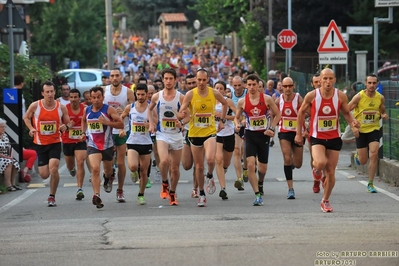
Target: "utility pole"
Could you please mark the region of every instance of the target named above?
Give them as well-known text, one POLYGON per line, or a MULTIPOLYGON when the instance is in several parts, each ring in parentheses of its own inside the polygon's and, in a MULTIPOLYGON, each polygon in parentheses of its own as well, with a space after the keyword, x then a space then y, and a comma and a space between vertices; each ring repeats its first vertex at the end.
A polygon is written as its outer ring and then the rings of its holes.
POLYGON ((113 47, 112 43, 113 37, 112 17, 112 7, 111 0, 105 0, 106 18, 106 30, 107 50, 107 65, 109 70, 113 69, 114 67, 114 58, 113 47))
POLYGON ((379 30, 378 23, 393 23, 393 7, 389 7, 388 12, 388 18, 382 18, 374 17, 374 59, 373 57, 374 63, 374 74, 378 75, 378 45, 379 47, 378 36, 379 30))
POLYGON ((268 46, 269 46, 267 50, 266 48, 267 56, 267 70, 269 73, 271 66, 271 61, 272 43, 272 28, 273 24, 272 17, 272 0, 269 0, 268 5, 268 34, 269 36, 268 41, 269 39, 268 46))

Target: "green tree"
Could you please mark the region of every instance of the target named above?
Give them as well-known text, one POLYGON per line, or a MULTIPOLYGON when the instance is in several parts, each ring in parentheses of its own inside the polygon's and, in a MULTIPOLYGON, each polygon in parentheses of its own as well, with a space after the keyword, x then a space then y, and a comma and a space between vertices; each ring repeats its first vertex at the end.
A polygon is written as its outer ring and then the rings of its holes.
POLYGON ((64 68, 64 58, 80 61, 81 67, 98 66, 99 60, 105 51, 105 43, 104 39, 105 33, 105 6, 104 1, 94 0, 78 1, 80 0, 58 0, 53 4, 37 3, 31 7, 31 15, 32 49, 33 53, 51 53, 55 54, 57 64, 58 68, 64 68))

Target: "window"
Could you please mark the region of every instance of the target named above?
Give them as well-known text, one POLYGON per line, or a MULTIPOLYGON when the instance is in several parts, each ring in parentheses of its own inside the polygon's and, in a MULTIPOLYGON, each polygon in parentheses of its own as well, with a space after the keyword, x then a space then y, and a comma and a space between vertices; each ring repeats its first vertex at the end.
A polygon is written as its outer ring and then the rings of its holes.
POLYGON ((60 73, 60 75, 66 77, 68 81, 68 83, 75 82, 76 80, 76 76, 75 74, 77 73, 73 72, 62 72, 64 73, 60 73))
POLYGON ((97 80, 97 76, 95 74, 87 72, 80 72, 79 75, 82 82, 96 82, 97 80))

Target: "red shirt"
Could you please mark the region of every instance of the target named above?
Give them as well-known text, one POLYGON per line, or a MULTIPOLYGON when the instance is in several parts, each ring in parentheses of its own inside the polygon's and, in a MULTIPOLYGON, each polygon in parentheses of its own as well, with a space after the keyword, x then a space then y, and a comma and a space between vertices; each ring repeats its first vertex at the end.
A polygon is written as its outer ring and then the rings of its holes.
POLYGON ((298 111, 300 107, 299 102, 299 93, 296 93, 292 101, 288 102, 284 100, 284 94, 281 95, 279 99, 279 106, 278 106, 281 114, 281 118, 279 124, 279 132, 296 132, 297 126, 297 117, 298 111))
POLYGON ((66 106, 71 123, 72 121, 74 122, 74 126, 70 127, 69 130, 65 131, 62 135, 62 141, 64 144, 80 142, 79 137, 82 133, 81 128, 81 123, 85 106, 82 102, 79 106, 80 110, 78 114, 74 114, 73 112, 70 104, 67 104, 66 106))
POLYGON ((252 105, 250 101, 249 94, 246 94, 245 98, 245 102, 244 111, 246 118, 246 129, 252 131, 265 131, 268 127, 268 121, 267 117, 268 113, 268 109, 264 99, 264 96, 261 92, 260 96, 259 101, 256 105, 252 105))

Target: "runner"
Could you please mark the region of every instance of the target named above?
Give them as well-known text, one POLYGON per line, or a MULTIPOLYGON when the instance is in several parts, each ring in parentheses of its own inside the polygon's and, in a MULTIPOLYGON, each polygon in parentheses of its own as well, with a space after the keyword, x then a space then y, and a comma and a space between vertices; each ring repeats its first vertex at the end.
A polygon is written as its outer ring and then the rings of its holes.
MULTIPOLYGON (((148 108, 147 95, 148 89, 146 84, 139 83, 135 88, 135 90, 137 101, 127 106, 121 116, 122 121, 125 117, 129 117, 130 133, 126 142, 128 149, 128 165, 131 172, 138 171, 140 165, 140 186, 137 201, 138 205, 145 205, 146 201, 144 195, 145 189, 147 185, 148 173, 148 168, 150 167, 152 148, 152 141, 148 130, 149 126, 148 119, 148 108)), ((120 136, 123 137, 127 134, 122 128, 120 131, 120 136)))
MULTIPOLYGON (((85 107, 90 106, 91 104, 90 90, 88 90, 83 93, 84 100, 83 104, 84 102, 85 107)), ((90 163, 88 159, 86 159, 85 162, 90 174, 89 182, 91 182, 91 170, 90 163)), ((86 155, 87 153, 87 149, 86 150, 86 155)), ((87 143, 86 146, 87 147, 87 143)))
MULTIPOLYGON (((129 88, 122 85, 121 83, 122 79, 122 75, 119 69, 116 68, 110 71, 110 77, 111 85, 106 86, 104 90, 104 104, 111 106, 115 109, 118 115, 121 115, 124 109, 129 103, 133 103, 135 99, 134 94, 129 88)), ((123 137, 119 136, 119 131, 117 128, 113 128, 112 131, 116 148, 116 165, 118 169, 118 188, 116 192, 116 198, 118 202, 125 202, 124 192, 123 189, 126 172, 125 158, 126 156, 126 142, 128 134, 123 137)), ((124 123, 126 132, 129 129, 128 118, 125 118, 124 123)), ((110 187, 112 190, 112 183, 110 187)))
POLYGON ((48 198, 48 207, 56 206, 55 196, 59 182, 59 164, 61 153, 61 138, 60 131, 63 132, 69 129, 71 125, 66 107, 55 100, 55 86, 52 82, 48 81, 42 85, 41 92, 44 99, 33 102, 29 107, 24 117, 24 121, 29 130, 29 135, 35 139, 33 141, 36 146, 36 150, 38 157, 38 171, 43 180, 51 176, 50 183, 50 194, 48 198))
POLYGON ((188 136, 195 166, 195 175, 199 187, 200 193, 197 206, 204 207, 206 202, 206 195, 204 189, 204 151, 207 164, 207 192, 212 195, 216 189, 214 182, 213 173, 215 166, 216 140, 216 133, 224 128, 224 123, 226 122, 225 115, 227 112, 227 102, 223 96, 217 91, 207 86, 209 79, 208 72, 204 69, 199 69, 196 74, 197 87, 190 91, 185 95, 181 110, 181 114, 184 116, 183 123, 187 122, 188 114, 191 114, 188 136), (217 99, 223 105, 217 131, 215 124, 215 108, 217 99))
POLYGON ((159 167, 162 178, 162 186, 160 196, 163 199, 169 198, 169 205, 178 205, 176 190, 180 175, 179 167, 181 159, 183 144, 182 128, 183 124, 179 119, 178 113, 183 99, 183 95, 174 89, 176 81, 176 73, 174 69, 164 69, 162 72, 162 78, 164 86, 163 90, 153 95, 149 108, 149 119, 150 127, 149 131, 153 133, 156 132, 156 141, 158 152, 160 158, 159 167), (168 171, 170 174, 170 184, 169 186, 168 171), (155 107, 157 107, 154 116, 153 111, 155 107), (153 118, 157 115, 157 119, 153 118), (156 123, 156 130, 154 126, 156 123))
MULTIPOLYGON (((239 130, 238 128, 235 133, 235 137, 234 160, 234 166, 237 177, 236 182, 235 180, 234 187, 240 191, 244 191, 244 182, 248 182, 248 175, 247 164, 246 160, 243 160, 245 156, 245 144, 244 140, 245 126, 241 126, 239 130)), ((239 76, 235 76, 232 80, 232 85, 234 89, 232 93, 232 100, 236 108, 238 103, 239 99, 244 98, 247 93, 247 90, 244 85, 242 78, 239 76)))
MULTIPOLYGON (((334 88, 336 80, 334 71, 328 68, 321 70, 321 87, 310 92, 305 97, 303 103, 298 113, 297 121, 297 125, 302 125, 304 122, 305 114, 310 107, 311 112, 310 129, 310 141, 312 146, 313 162, 313 168, 312 172, 315 180, 318 181, 322 178, 322 170, 326 169, 326 175, 323 198, 321 202, 321 210, 324 212, 332 212, 333 210, 329 202, 329 199, 335 183, 335 171, 338 161, 339 155, 342 145, 342 141, 340 137, 339 114, 341 110, 348 123, 355 127, 360 127, 359 123, 352 115, 349 110, 347 96, 342 92, 334 88)), ((298 127, 294 142, 299 145, 303 145, 303 133, 301 127, 298 127)))
MULTIPOLYGON (((236 110, 235 106, 232 100, 226 97, 227 89, 226 82, 221 81, 217 81, 214 88, 220 92, 223 95, 227 102, 228 108, 226 116, 226 121, 224 129, 218 132, 216 138, 216 171, 221 189, 219 195, 223 200, 227 200, 228 198, 226 190, 225 174, 230 164, 234 149, 235 145, 235 127, 233 123, 234 118, 235 118, 233 114, 236 110)), ((218 127, 218 124, 222 115, 222 104, 217 101, 215 111, 216 127, 218 127)))
POLYGON ((69 85, 67 84, 63 84, 61 87, 61 97, 60 97, 56 100, 59 101, 64 106, 70 102, 69 98, 69 94, 71 89, 69 85))
MULTIPOLYGON (((184 169, 184 170, 188 171, 189 170, 193 167, 193 158, 190 145, 190 140, 189 142, 188 135, 189 125, 187 122, 184 127, 184 129, 185 129, 183 133, 184 137, 184 144, 182 152, 182 165, 184 169)), ((191 74, 190 74, 186 76, 186 89, 185 93, 195 88, 197 85, 195 76, 191 74)), ((194 165, 193 176, 193 187, 191 195, 192 198, 198 198, 198 185, 197 181, 195 177, 195 167, 194 165)))
POLYGON ((78 188, 76 194, 76 200, 82 200, 84 197, 83 188, 82 190, 85 173, 84 162, 87 156, 87 149, 86 142, 80 142, 81 128, 81 123, 85 106, 83 103, 80 103, 80 99, 81 95, 79 90, 75 89, 72 89, 69 94, 70 103, 66 105, 66 108, 71 121, 71 127, 67 131, 62 134, 63 151, 66 164, 68 170, 73 178, 76 174, 78 188), (75 169, 75 159, 77 167, 75 169))
POLYGON ((388 117, 385 110, 385 97, 376 90, 379 81, 377 76, 373 74, 369 74, 366 78, 366 89, 361 91, 355 95, 349 104, 349 109, 354 111, 353 115, 360 124, 360 129, 353 128, 354 135, 357 137, 356 140, 357 152, 355 155, 355 162, 359 165, 365 165, 369 159, 368 172, 368 176, 369 180, 367 188, 369 193, 378 193, 373 184, 378 164, 378 155, 381 132, 379 122, 380 118, 387 121, 388 117))
POLYGON ((92 198, 92 202, 97 208, 101 208, 104 206, 100 196, 100 164, 103 160, 104 176, 103 189, 109 194, 112 190, 112 184, 115 177, 115 174, 112 168, 113 164, 114 142, 112 134, 112 129, 124 129, 124 124, 114 108, 104 103, 104 91, 102 87, 97 86, 90 89, 92 104, 85 109, 82 120, 82 130, 81 141, 85 141, 87 138, 87 152, 92 172, 92 186, 94 194, 92 198))
POLYGON ((304 99, 298 93, 294 93, 294 81, 289 77, 283 78, 283 80, 281 85, 283 92, 277 100, 276 98, 276 104, 279 108, 281 119, 279 122, 278 131, 278 137, 280 141, 280 145, 284 161, 284 172, 288 187, 287 199, 295 199, 295 192, 293 186, 293 168, 301 168, 303 160, 303 146, 299 145, 294 142, 297 126, 297 113, 304 99))
POLYGON ((262 197, 263 193, 263 184, 267 169, 269 150, 269 144, 270 138, 274 136, 276 126, 280 118, 280 113, 272 97, 259 92, 259 77, 255 74, 247 75, 246 82, 246 87, 248 90, 248 94, 243 98, 238 101, 237 111, 235 119, 236 127, 238 130, 241 126, 241 116, 244 112, 246 119, 245 142, 246 140, 246 157, 248 168, 249 181, 252 187, 256 197, 253 203, 254 206, 259 206, 263 205, 263 201, 262 197), (255 169, 256 157, 258 161, 257 165, 258 171, 258 180, 256 177, 256 173, 255 169), (270 111, 275 115, 273 121, 269 121, 270 111))

